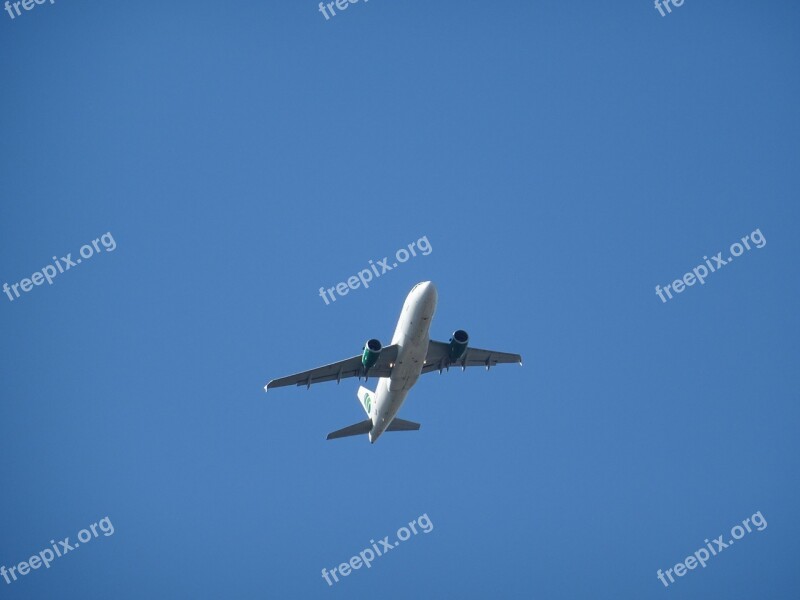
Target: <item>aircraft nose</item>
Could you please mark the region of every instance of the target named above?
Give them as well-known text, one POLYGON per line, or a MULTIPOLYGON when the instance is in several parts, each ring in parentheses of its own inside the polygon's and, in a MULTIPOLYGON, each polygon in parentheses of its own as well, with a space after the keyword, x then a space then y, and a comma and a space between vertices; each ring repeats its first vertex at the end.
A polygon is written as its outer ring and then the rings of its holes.
POLYGON ((438 299, 438 294, 435 285, 430 281, 426 281, 418 284, 418 288, 420 295, 426 298, 430 298, 434 300, 438 299))

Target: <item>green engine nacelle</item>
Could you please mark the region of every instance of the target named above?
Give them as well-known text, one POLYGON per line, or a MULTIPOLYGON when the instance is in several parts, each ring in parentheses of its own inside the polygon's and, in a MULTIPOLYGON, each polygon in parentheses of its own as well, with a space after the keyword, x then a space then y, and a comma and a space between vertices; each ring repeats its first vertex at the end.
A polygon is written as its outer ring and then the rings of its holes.
POLYGON ((363 350, 362 359, 362 364, 366 370, 368 370, 375 365, 378 360, 382 347, 380 341, 376 339, 371 339, 366 342, 363 350))
POLYGON ((451 362, 455 362, 463 356, 467 348, 469 336, 465 330, 457 330, 451 335, 449 346, 449 357, 451 362))

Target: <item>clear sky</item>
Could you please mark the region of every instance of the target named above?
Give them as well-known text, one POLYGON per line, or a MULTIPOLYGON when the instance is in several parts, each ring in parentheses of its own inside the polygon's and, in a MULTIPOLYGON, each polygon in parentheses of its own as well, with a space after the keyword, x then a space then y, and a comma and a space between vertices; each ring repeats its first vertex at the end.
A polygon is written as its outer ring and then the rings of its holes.
POLYGON ((0 578, 0 598, 19 598, 797 598, 800 483, 798 216, 800 69, 797 2, 689 0, 662 18, 651 2, 448 2, 363 0, 326 21, 314 2, 56 2, 11 17, 0 11, 0 283, 16 284, 109 233, 82 262, 12 300, 0 293, 0 565, 9 568, 106 517, 114 529, 8 584, 0 578), (440 296, 431 336, 446 341, 455 328, 467 329, 474 346, 521 353, 525 364, 423 376, 399 416, 423 423, 419 432, 325 441, 327 433, 363 419, 355 380, 263 392, 267 380, 356 355, 369 337, 389 343, 406 293, 424 279, 435 282, 440 296), (317 294, 424 236, 432 249, 328 305, 317 294), (656 576, 759 511, 767 523, 665 588, 656 576), (654 293, 757 229, 766 241, 665 302, 654 293), (424 514, 433 525, 329 587, 322 575, 424 514))

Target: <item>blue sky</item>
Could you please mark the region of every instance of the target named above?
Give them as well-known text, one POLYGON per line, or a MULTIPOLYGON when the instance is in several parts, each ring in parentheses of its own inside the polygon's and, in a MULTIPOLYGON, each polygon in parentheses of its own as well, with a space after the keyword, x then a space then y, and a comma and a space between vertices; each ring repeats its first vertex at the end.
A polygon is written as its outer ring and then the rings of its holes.
POLYGON ((796 598, 800 521, 797 303, 800 53, 795 2, 689 1, 662 18, 650 2, 425 3, 370 0, 325 21, 314 2, 75 3, 55 0, 12 19, 0 11, 0 178, 0 283, 16 283, 109 231, 116 244, 12 301, 0 294, 3 376, 0 380, 0 565, 10 567, 107 516, 115 530, 0 588, 3 598, 81 597, 387 598, 796 598), (405 296, 416 281, 434 280, 440 296, 431 336, 445 340, 456 327, 468 330, 474 346, 522 353, 525 365, 424 376, 409 396, 399 416, 423 423, 420 432, 327 442, 326 433, 363 419, 354 381, 262 392, 267 380, 358 354, 366 338, 390 339, 405 296), (318 293, 425 235, 434 249, 327 306, 318 293), (656 576, 759 510, 768 524, 665 588, 656 576), (435 527, 329 587, 321 575, 425 513, 435 527), (758 228, 767 240, 665 304, 653 293, 758 228))

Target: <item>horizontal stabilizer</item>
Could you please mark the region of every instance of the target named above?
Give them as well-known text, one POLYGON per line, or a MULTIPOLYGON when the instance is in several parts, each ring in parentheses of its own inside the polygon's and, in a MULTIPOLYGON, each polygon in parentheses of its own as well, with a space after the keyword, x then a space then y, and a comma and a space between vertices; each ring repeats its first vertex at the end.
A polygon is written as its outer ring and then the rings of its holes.
POLYGON ((419 430, 421 424, 397 418, 395 418, 390 424, 386 431, 412 431, 419 430))
POLYGON ((366 420, 344 428, 328 434, 327 440, 335 439, 365 434, 369 433, 373 425, 371 419, 366 420))

